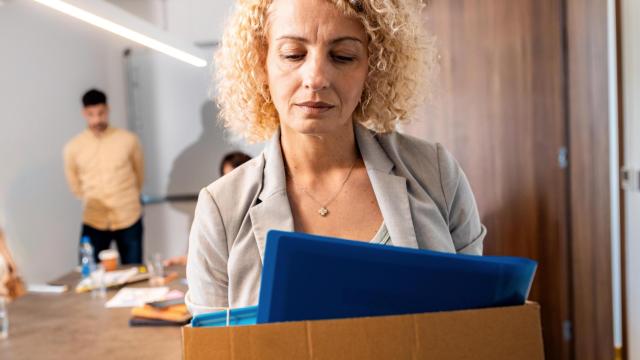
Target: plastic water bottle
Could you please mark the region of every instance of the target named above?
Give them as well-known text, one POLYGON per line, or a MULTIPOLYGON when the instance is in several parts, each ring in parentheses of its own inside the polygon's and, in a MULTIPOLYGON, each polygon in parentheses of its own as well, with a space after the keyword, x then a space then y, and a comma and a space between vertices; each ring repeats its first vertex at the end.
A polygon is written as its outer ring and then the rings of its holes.
POLYGON ((94 269, 95 269, 95 265, 93 253, 93 248, 91 244, 88 236, 83 236, 81 240, 80 248, 81 268, 81 274, 83 278, 88 278, 91 274, 94 269))

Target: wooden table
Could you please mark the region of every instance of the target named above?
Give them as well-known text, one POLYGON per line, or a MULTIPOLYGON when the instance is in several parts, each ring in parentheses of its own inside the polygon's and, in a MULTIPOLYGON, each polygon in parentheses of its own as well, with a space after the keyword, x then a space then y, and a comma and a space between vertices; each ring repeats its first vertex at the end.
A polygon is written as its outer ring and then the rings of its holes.
MULTIPOLYGON (((128 327, 131 308, 105 308, 104 303, 117 293, 117 289, 108 291, 106 299, 93 299, 90 293, 77 294, 71 290, 63 294, 27 294, 8 305, 9 324, 9 339, 0 340, 0 360, 24 359, 108 359, 112 360, 129 359, 167 359, 176 360, 181 358, 181 334, 180 327, 128 327)), ((67 284, 72 290, 81 277, 75 272, 55 281, 56 284, 67 284)), ((173 268, 168 271, 179 271, 179 278, 166 286, 184 291, 186 287, 179 279, 184 278, 184 268, 173 268)), ((144 281, 130 286, 149 287, 148 282, 144 281)))

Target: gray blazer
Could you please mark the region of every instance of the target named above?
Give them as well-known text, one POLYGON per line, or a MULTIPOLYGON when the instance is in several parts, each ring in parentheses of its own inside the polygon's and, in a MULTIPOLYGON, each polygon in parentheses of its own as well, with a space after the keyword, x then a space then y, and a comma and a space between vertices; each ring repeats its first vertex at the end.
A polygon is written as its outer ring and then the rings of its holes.
MULTIPOLYGON (((294 225, 287 195, 284 165, 278 132, 270 141, 261 154, 200 191, 190 236, 187 269, 189 288, 186 298, 187 305, 194 314, 213 311, 221 307, 239 307, 257 304, 266 234, 271 229, 293 231, 294 225)), ((376 134, 359 125, 355 125, 356 139, 386 226, 395 246, 480 255, 486 231, 480 222, 474 197, 465 175, 455 159, 439 144, 432 144, 400 133, 376 134)))

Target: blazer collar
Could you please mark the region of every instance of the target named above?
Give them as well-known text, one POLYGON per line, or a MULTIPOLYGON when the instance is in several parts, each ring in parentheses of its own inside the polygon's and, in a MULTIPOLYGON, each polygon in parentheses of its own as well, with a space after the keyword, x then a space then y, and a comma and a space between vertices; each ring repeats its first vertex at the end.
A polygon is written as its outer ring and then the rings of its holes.
POLYGON ((279 128, 266 145, 264 152, 265 161, 263 177, 263 188, 259 196, 260 200, 264 201, 270 197, 281 192, 286 192, 286 181, 284 161, 280 141, 280 130, 279 128))
POLYGON ((253 233, 256 240, 261 259, 264 259, 267 231, 272 230, 294 231, 294 226, 292 214, 286 190, 286 182, 284 162, 280 144, 280 130, 278 129, 266 146, 263 152, 264 160, 264 164, 262 182, 262 188, 257 198, 261 201, 251 208, 249 212, 252 224, 253 233))
MULTIPOLYGON (((413 248, 418 247, 409 204, 406 179, 393 174, 394 165, 373 133, 360 124, 354 126, 357 143, 361 153, 379 206, 386 226, 394 245, 413 248)), ((262 188, 258 197, 261 202, 251 208, 249 212, 253 229, 261 259, 263 259, 267 232, 272 229, 276 230, 293 231, 294 227, 292 214, 286 190, 286 181, 283 156, 280 144, 280 131, 278 130, 267 144, 263 153, 264 159, 264 166, 262 182, 262 188)))
POLYGON ((365 164, 376 198, 393 245, 412 248, 418 248, 409 201, 406 178, 393 174, 395 166, 385 151, 375 134, 360 124, 355 124, 356 140, 365 164))

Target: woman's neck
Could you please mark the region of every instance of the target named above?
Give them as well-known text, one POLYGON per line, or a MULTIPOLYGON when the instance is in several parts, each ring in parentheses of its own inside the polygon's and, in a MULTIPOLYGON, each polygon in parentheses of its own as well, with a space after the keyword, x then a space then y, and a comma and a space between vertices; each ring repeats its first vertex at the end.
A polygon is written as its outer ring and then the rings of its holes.
POLYGON ((353 125, 345 129, 327 134, 315 135, 301 134, 283 126, 281 130, 281 144, 285 165, 291 175, 305 182, 309 181, 313 182, 313 177, 330 175, 331 173, 352 167, 359 157, 353 125))

